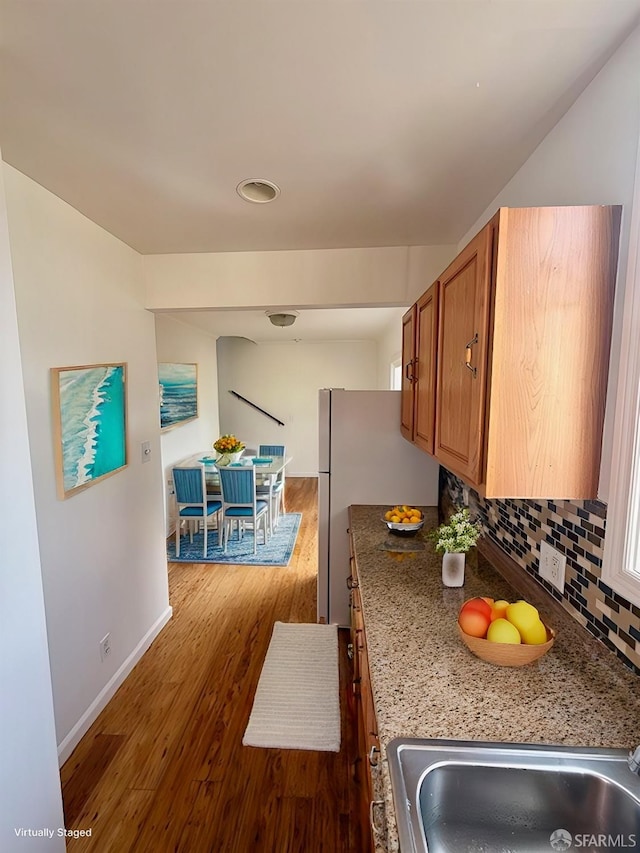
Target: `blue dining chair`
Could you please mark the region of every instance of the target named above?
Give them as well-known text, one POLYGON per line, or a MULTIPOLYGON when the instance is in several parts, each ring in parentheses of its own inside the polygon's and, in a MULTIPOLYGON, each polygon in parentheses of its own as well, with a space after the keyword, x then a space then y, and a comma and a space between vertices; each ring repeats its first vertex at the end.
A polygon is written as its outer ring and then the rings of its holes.
POLYGON ((205 473, 202 464, 195 467, 174 467, 172 473, 177 507, 176 530, 176 556, 180 556, 180 534, 182 521, 203 520, 203 556, 207 558, 208 538, 208 520, 212 517, 217 519, 218 539, 220 545, 220 516, 222 505, 221 501, 208 499, 206 490, 205 473))
MULTIPOLYGON (((268 495, 269 505, 269 520, 271 533, 276 528, 279 520, 280 512, 285 513, 284 493, 285 489, 285 469, 273 478, 269 478, 271 482, 266 482, 257 487, 258 494, 263 495, 268 495)), ((259 447, 259 457, 286 457, 286 445, 262 444, 259 447)))
POLYGON ((268 512, 269 506, 267 501, 257 498, 256 487, 255 466, 218 466, 222 496, 222 534, 223 549, 226 554, 228 541, 231 534, 234 522, 238 522, 238 538, 240 539, 247 522, 252 522, 254 537, 254 554, 257 554, 257 540, 258 532, 261 522, 263 530, 263 544, 267 543, 268 512))
POLYGON ((286 446, 282 445, 268 444, 260 444, 258 453, 260 457, 286 456, 286 446))

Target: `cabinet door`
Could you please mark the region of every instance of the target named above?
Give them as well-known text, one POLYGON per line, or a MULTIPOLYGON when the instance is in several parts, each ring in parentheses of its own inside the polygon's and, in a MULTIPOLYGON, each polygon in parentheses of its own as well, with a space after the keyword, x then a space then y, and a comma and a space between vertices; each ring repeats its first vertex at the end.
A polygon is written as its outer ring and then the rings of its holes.
POLYGON ((371 811, 371 804, 374 798, 372 774, 370 763, 371 750, 374 746, 379 755, 379 744, 371 684, 370 682, 366 640, 363 620, 362 627, 362 632, 357 639, 357 648, 356 652, 359 657, 360 681, 360 689, 358 715, 358 747, 360 756, 361 770, 360 782, 361 810, 364 838, 364 849, 373 851, 375 847, 370 819, 371 811))
POLYGON ((438 284, 436 281, 419 300, 416 307, 416 351, 413 368, 413 374, 415 378, 414 389, 414 430, 413 439, 416 445, 429 453, 434 454, 435 439, 434 434, 435 424, 436 374, 437 352, 438 311, 438 284))
POLYGON ((444 466, 474 485, 482 483, 484 416, 486 389, 487 343, 491 274, 492 224, 481 231, 456 258, 439 280, 439 310, 435 455, 444 466))
POLYGON ((402 373, 401 396, 401 434, 410 441, 414 439, 414 390, 413 373, 415 346, 416 307, 414 304, 403 317, 402 324, 402 373))

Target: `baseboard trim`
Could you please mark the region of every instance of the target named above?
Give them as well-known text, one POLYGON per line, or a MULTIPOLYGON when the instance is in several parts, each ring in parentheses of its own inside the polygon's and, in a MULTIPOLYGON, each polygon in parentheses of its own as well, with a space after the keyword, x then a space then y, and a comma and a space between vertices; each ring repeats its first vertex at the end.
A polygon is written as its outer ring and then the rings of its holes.
POLYGON ((156 621, 87 709, 58 747, 58 759, 60 767, 64 764, 87 731, 141 658, 166 624, 172 618, 172 607, 168 606, 156 621))

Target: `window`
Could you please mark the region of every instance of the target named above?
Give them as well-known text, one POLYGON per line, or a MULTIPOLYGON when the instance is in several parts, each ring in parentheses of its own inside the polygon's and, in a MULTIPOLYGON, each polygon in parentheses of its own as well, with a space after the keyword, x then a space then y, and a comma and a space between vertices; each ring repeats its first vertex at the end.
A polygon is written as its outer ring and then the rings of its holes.
POLYGON ((620 370, 617 388, 610 489, 602 579, 617 592, 633 603, 640 605, 640 154, 639 150, 632 213, 620 359, 620 370))

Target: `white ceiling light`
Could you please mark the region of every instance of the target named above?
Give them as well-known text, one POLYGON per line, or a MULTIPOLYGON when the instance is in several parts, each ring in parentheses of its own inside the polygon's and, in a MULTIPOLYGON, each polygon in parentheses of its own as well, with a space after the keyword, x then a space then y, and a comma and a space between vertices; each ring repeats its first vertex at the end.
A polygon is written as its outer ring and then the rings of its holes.
POLYGON ((247 179, 240 182, 236 189, 241 198, 249 202, 261 204, 267 203, 276 199, 280 193, 280 188, 273 182, 263 179, 247 179))
POLYGON ((290 311, 288 312, 266 312, 270 321, 274 326, 283 327, 287 327, 293 325, 299 313, 294 311, 290 311))

